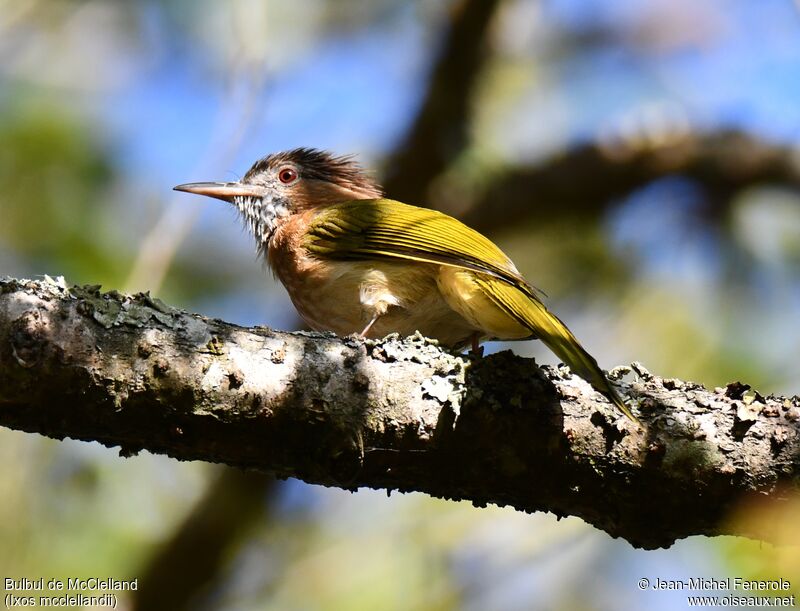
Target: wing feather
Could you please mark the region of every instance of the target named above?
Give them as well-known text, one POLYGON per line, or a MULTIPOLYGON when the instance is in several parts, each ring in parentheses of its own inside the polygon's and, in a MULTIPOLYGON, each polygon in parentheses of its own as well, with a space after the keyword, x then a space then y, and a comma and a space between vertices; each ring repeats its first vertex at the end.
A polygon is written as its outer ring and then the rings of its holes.
POLYGON ((452 217, 436 211, 412 206, 388 199, 346 201, 332 206, 321 211, 312 222, 307 233, 305 246, 311 253, 337 259, 366 259, 372 257, 398 258, 447 265, 485 273, 497 278, 538 300, 545 294, 529 284, 519 273, 513 263, 491 240, 452 217))

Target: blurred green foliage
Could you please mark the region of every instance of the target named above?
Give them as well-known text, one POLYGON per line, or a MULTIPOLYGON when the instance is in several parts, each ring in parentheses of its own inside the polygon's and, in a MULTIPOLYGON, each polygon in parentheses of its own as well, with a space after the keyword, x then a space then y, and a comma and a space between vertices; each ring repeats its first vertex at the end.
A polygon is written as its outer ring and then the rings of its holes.
POLYGON ((116 247, 117 226, 107 208, 115 173, 107 143, 101 142, 91 125, 56 106, 35 101, 31 105, 19 99, 9 108, 0 106, 0 185, 0 205, 3 221, 0 225, 0 240, 18 256, 29 259, 31 268, 65 276, 76 282, 112 284, 120 282, 129 253, 121 252, 116 247))

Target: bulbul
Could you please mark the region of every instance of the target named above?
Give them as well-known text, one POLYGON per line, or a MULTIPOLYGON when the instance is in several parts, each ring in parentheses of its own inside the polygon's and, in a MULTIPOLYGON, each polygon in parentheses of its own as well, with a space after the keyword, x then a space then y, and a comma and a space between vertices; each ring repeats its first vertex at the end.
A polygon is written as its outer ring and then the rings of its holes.
POLYGON ((460 348, 491 339, 505 340, 540 339, 577 374, 610 400, 631 420, 638 422, 595 361, 560 319, 547 310, 538 291, 523 278, 512 261, 488 238, 446 214, 384 198, 382 188, 351 158, 305 147, 268 155, 255 163, 239 182, 207 182, 178 185, 176 190, 213 197, 233 204, 256 241, 259 252, 285 287, 300 316, 315 330, 329 330, 341 335, 357 333, 363 337, 380 338, 395 332, 405 336, 417 331, 449 347, 460 348))

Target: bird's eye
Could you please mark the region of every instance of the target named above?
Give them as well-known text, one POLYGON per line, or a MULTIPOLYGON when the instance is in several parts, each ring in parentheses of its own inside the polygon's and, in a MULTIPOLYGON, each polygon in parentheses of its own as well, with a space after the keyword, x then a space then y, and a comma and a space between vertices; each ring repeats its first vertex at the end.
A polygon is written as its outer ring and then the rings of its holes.
POLYGON ((298 177, 297 173, 294 169, 290 168, 284 168, 279 171, 278 177, 280 181, 285 184, 289 184, 294 182, 298 177))

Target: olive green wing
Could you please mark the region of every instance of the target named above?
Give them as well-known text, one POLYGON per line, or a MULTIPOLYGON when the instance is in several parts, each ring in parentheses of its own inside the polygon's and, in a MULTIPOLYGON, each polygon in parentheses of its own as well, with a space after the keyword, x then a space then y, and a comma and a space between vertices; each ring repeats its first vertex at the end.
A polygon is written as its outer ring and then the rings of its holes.
POLYGON ((515 287, 531 297, 538 299, 542 293, 526 282, 519 273, 513 263, 491 240, 452 217, 436 211, 409 205, 389 199, 346 201, 323 209, 310 224, 304 244, 311 253, 322 257, 357 260, 373 258, 397 258, 442 264, 486 273, 515 287))

